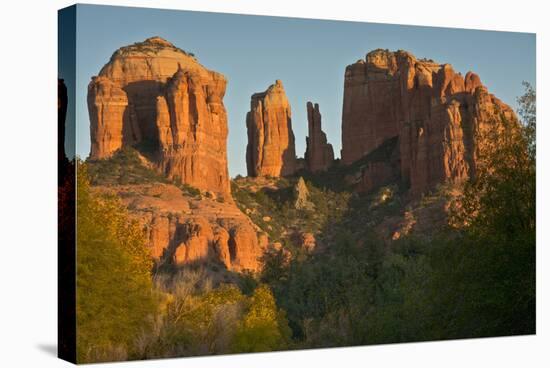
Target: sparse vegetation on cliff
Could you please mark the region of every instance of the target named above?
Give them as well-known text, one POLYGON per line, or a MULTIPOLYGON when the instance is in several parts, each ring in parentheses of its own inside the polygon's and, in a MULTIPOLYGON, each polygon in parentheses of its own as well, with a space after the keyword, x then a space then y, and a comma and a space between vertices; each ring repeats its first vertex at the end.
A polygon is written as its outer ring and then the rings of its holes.
POLYGON ((152 168, 147 166, 148 164, 140 155, 138 151, 130 147, 124 147, 114 153, 112 157, 104 159, 88 160, 86 164, 91 184, 97 186, 131 185, 142 184, 165 183, 173 184, 177 186, 187 195, 194 197, 200 197, 202 191, 177 179, 171 181, 158 173, 152 168))
POLYGON ((296 208, 294 187, 299 178, 260 179, 260 187, 256 179, 243 178, 232 181, 232 194, 240 209, 245 213, 264 231, 268 234, 271 241, 279 241, 289 244, 291 236, 297 231, 317 233, 331 221, 336 221, 346 210, 348 201, 351 195, 349 192, 338 192, 316 186, 311 182, 305 182, 309 192, 308 199, 311 204, 311 208, 296 208), (270 183, 262 183, 265 179, 270 183), (269 217, 269 221, 264 220, 269 217))
POLYGON ((166 178, 158 174, 150 168, 146 167, 143 161, 141 160, 138 152, 132 148, 128 147, 124 147, 113 154, 113 156, 106 159, 88 160, 87 165, 91 185, 121 185, 142 184, 159 182, 164 183, 169 182, 166 178))
POLYGON ((120 48, 112 55, 111 60, 116 57, 124 57, 129 55, 133 53, 142 53, 150 56, 154 56, 163 50, 167 49, 171 49, 175 51, 180 52, 191 57, 195 57, 194 53, 189 52, 182 49, 161 38, 157 36, 158 37, 152 37, 146 40, 139 42, 135 42, 134 44, 120 48))

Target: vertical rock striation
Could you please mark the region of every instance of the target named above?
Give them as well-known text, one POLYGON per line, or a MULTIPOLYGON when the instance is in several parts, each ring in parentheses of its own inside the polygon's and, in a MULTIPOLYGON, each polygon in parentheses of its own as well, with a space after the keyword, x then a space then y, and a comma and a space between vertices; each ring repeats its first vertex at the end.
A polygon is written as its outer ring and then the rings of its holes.
POLYGON ((270 86, 265 92, 253 94, 251 98, 251 109, 248 113, 246 118, 248 137, 248 141, 246 157, 248 175, 253 177, 262 176, 271 176, 276 177, 290 175, 294 173, 297 167, 295 149, 295 141, 291 123, 291 109, 281 81, 277 80, 274 84, 270 86))
POLYGON ((313 105, 311 102, 307 102, 308 133, 308 137, 306 137, 306 145, 305 159, 307 169, 311 172, 325 171, 334 163, 334 154, 332 145, 328 143, 326 135, 322 130, 321 117, 318 104, 313 105))
MULTIPOLYGON (((476 74, 469 72, 464 77, 448 64, 437 64, 431 60, 417 59, 410 53, 403 51, 392 52, 385 50, 376 50, 367 54, 366 60, 361 60, 347 67, 345 75, 342 126, 342 163, 350 164, 366 156, 389 139, 397 137, 399 141, 399 162, 401 179, 408 184, 414 194, 425 192, 439 183, 461 181, 475 174, 476 161, 484 140, 484 132, 498 128, 503 118, 518 122, 512 109, 487 91, 476 74)), ((389 171, 379 167, 375 171, 389 171)))
POLYGON ((223 101, 226 85, 225 77, 219 73, 206 69, 193 56, 158 37, 153 37, 141 42, 118 49, 96 77, 92 78, 88 88, 88 104, 90 119, 91 143, 91 159, 100 159, 109 157, 117 150, 125 146, 137 147, 167 178, 175 179, 205 191, 211 191, 225 198, 230 198, 230 190, 226 149, 227 133, 227 117, 223 101))
POLYGON ((128 98, 126 92, 118 85, 108 78, 99 76, 93 78, 88 87, 88 106, 90 118, 91 150, 90 157, 93 159, 99 159, 108 157, 128 143, 130 136, 124 133, 128 131, 130 127, 130 121, 128 111, 128 98))
POLYGON ((226 142, 228 133, 226 112, 222 101, 225 90, 226 80, 219 74, 213 74, 206 87, 200 75, 184 71, 180 66, 174 76, 167 81, 164 95, 158 96, 156 103, 156 129, 158 133, 159 152, 158 157, 158 166, 165 175, 172 179, 180 179, 186 183, 201 189, 220 193, 226 198, 229 194, 229 179, 226 154, 226 142))

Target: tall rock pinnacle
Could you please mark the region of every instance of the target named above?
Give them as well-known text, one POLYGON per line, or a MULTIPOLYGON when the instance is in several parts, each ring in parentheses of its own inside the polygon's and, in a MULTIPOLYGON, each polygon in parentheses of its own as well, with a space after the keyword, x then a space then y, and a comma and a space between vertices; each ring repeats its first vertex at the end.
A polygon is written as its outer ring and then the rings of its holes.
POLYGON ((305 140, 307 145, 305 155, 306 166, 308 170, 312 172, 325 171, 334 163, 334 154, 332 145, 328 143, 326 135, 322 130, 321 116, 318 103, 314 105, 310 102, 307 102, 308 135, 305 140))
POLYGON ((291 109, 281 81, 279 79, 264 92, 253 94, 251 98, 251 109, 247 115, 247 121, 248 141, 246 157, 248 176, 272 176, 276 177, 294 174, 296 169, 295 141, 291 123, 291 109))

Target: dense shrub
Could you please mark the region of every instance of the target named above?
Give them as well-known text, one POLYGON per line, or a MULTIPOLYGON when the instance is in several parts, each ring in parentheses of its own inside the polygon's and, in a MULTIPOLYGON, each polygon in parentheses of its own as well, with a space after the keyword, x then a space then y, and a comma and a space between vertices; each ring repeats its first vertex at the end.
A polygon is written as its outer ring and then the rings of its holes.
POLYGON ((86 362, 125 359, 132 354, 133 342, 140 332, 149 328, 147 321, 155 312, 156 300, 152 287, 151 274, 152 263, 141 227, 129 218, 126 210, 116 198, 96 195, 90 190, 87 172, 85 164, 79 164, 77 170, 77 346, 77 358, 79 362, 86 362))
POLYGON ((193 271, 182 269, 179 274, 169 280, 159 280, 156 286, 168 296, 164 311, 158 317, 157 328, 141 339, 142 358, 166 357, 278 350, 288 347, 290 342, 290 334, 284 312, 277 307, 269 286, 261 285, 254 289, 251 296, 244 295, 237 286, 230 284, 221 284, 214 288, 205 273, 201 270, 193 271))

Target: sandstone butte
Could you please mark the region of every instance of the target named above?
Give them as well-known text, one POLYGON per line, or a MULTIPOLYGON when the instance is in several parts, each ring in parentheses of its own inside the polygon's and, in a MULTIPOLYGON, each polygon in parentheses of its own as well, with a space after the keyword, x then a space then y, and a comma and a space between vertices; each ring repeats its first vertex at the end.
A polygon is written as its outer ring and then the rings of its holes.
POLYGON ((248 176, 256 177, 263 176, 279 177, 293 174, 297 168, 297 161, 295 151, 295 140, 291 123, 291 110, 282 82, 278 80, 264 92, 253 94, 251 98, 251 108, 246 117, 248 140, 246 159, 248 176))
POLYGON ((91 137, 90 159, 105 159, 124 146, 137 147, 160 172, 170 179, 175 179, 205 191, 212 191, 222 198, 231 199, 227 159, 226 144, 228 132, 226 111, 223 102, 226 86, 226 78, 221 74, 207 69, 200 64, 194 56, 178 48, 160 37, 153 37, 144 41, 118 49, 97 76, 93 77, 88 87, 88 103, 91 137))
POLYGON ((149 242, 153 257, 157 262, 169 262, 179 265, 213 260, 225 265, 229 270, 240 272, 246 270, 257 271, 261 268, 259 259, 267 243, 266 235, 258 235, 259 229, 236 206, 231 198, 226 149, 228 129, 226 112, 223 101, 227 81, 222 74, 206 69, 193 56, 157 36, 141 42, 118 49, 96 77, 92 78, 88 88, 88 104, 90 120, 92 160, 108 158, 116 151, 125 146, 135 147, 150 162, 151 166, 167 177, 194 186, 203 192, 214 193, 218 199, 195 199, 185 195, 177 186, 161 184, 152 187, 139 185, 95 189, 113 191, 128 205, 130 213, 141 221, 147 231, 149 242))
POLYGON ((311 102, 307 102, 308 135, 306 138, 306 147, 305 158, 306 168, 311 172, 325 171, 334 163, 334 153, 332 145, 328 143, 326 134, 322 130, 321 114, 320 113, 318 104, 313 105, 311 102))
POLYGON ((417 59, 410 53, 403 51, 392 52, 378 49, 367 54, 366 60, 360 60, 346 68, 345 75, 342 126, 342 162, 348 165, 381 148, 388 149, 392 138, 396 144, 392 153, 391 146, 389 157, 396 156, 397 162, 386 158, 369 163, 365 169, 362 181, 367 190, 383 181, 396 176, 410 185, 411 192, 416 195, 426 191, 443 182, 457 182, 474 175, 480 150, 484 145, 487 132, 498 130, 503 118, 517 123, 517 119, 512 109, 489 92, 476 74, 469 72, 464 76, 454 71, 451 65, 435 63, 431 60, 417 59))

